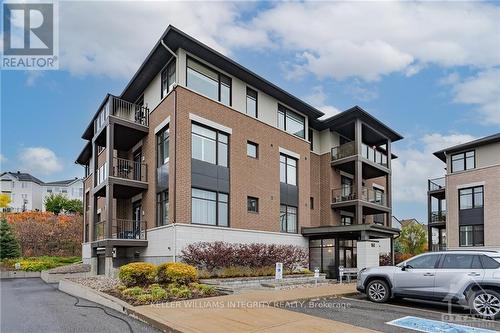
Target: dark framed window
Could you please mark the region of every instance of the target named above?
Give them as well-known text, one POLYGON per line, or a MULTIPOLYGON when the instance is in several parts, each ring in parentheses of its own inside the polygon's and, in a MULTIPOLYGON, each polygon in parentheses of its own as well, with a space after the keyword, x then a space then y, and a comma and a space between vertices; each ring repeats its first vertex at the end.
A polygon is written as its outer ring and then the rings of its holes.
POLYGON ((247 199, 247 211, 250 212, 258 213, 259 211, 259 199, 255 197, 252 197, 248 196, 247 199))
POLYGON ((314 197, 310 197, 310 209, 314 209, 314 197))
POLYGON ((196 224, 213 225, 228 227, 229 225, 229 194, 192 188, 192 223, 196 224))
POLYGON ((467 170, 476 168, 475 167, 475 152, 473 149, 472 151, 462 152, 463 153, 453 154, 451 157, 451 173, 455 172, 467 170))
POLYGON ((278 105, 278 128, 279 128, 287 132, 297 136, 301 138, 305 138, 305 118, 297 113, 292 111, 281 105, 278 105))
POLYGON ((172 88, 172 84, 175 83, 176 77, 176 64, 175 60, 173 60, 162 70, 161 75, 161 98, 165 97, 171 90, 172 88))
POLYGON ((258 92, 248 87, 246 89, 246 113, 250 116, 257 118, 258 118, 258 92))
POLYGON ((462 210, 475 208, 479 208, 483 207, 483 199, 484 191, 483 186, 478 186, 469 188, 459 189, 459 209, 462 210))
POLYGON ((168 126, 158 132, 156 136, 157 140, 157 152, 156 150, 157 158, 157 167, 159 167, 169 162, 169 128, 168 126))
POLYGON ((384 194, 384 190, 377 188, 373 188, 374 194, 374 203, 382 205, 385 205, 384 194))
POLYGON ((228 135, 222 132, 192 123, 192 158, 221 166, 228 167, 228 135))
POLYGON ((459 243, 460 247, 479 246, 484 246, 484 225, 469 225, 467 226, 460 226, 459 231, 459 243))
POLYGON ((308 132, 308 138, 310 142, 310 150, 313 151, 314 149, 314 142, 313 138, 314 139, 313 131, 310 127, 309 129, 308 132))
POLYGON ((254 158, 258 158, 258 144, 254 143, 250 141, 247 141, 247 156, 254 158))
POLYGON ((349 216, 341 216, 341 224, 344 225, 352 225, 353 223, 353 217, 349 216))
POLYGON ((165 225, 169 223, 169 195, 168 190, 166 190, 161 192, 157 193, 157 221, 156 225, 161 226, 165 225))
POLYGON ((292 233, 297 233, 298 225, 298 220, 297 207, 285 205, 280 205, 280 228, 281 232, 292 233))
POLYGON ((285 183, 291 185, 297 185, 297 159, 291 157, 283 154, 280 154, 280 182, 285 183))
POLYGON ((232 82, 231 78, 212 69, 189 57, 187 58, 187 76, 186 83, 187 87, 192 89, 208 97, 218 101, 226 105, 231 106, 231 88, 232 82))

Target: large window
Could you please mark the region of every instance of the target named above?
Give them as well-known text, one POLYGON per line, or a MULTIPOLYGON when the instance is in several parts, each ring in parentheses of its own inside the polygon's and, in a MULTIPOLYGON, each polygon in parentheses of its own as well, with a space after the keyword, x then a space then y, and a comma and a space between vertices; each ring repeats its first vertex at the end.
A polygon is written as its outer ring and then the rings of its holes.
POLYGON ((161 98, 165 97, 170 91, 171 89, 172 84, 175 83, 176 75, 176 64, 175 60, 172 60, 162 72, 161 75, 161 98))
POLYGON ((169 159, 169 129, 170 128, 166 127, 157 133, 157 167, 159 167, 167 163, 169 159))
POLYGON ((206 96, 229 106, 231 105, 231 78, 215 71, 188 57, 187 64, 187 87, 188 87, 206 96))
POLYGON ((466 209, 479 208, 483 207, 483 186, 476 186, 478 187, 467 188, 459 190, 459 209, 462 210, 466 209))
POLYGON ((192 223, 199 224, 224 226, 225 227, 229 226, 228 194, 215 192, 192 188, 192 223))
POLYGON ((280 205, 280 216, 281 232, 293 233, 297 233, 297 228, 298 224, 297 217, 297 207, 290 206, 284 205, 280 205))
POLYGON ((475 167, 475 151, 467 151, 469 152, 458 153, 460 154, 455 154, 451 156, 451 172, 463 171, 465 170, 474 169, 475 167))
POLYGON ((169 213, 168 209, 169 205, 169 200, 168 189, 157 194, 157 226, 162 226, 168 224, 169 218, 169 213))
POLYGON ((291 185, 297 185, 297 160, 294 158, 281 154, 280 157, 280 182, 285 183, 291 185))
POLYGON ((460 226, 459 231, 459 243, 461 247, 476 246, 484 246, 484 225, 470 225, 468 226, 460 226))
POLYGON ((305 138, 305 118, 302 116, 288 109, 281 105, 278 105, 278 128, 285 130, 287 132, 295 135, 302 138, 305 138))
POLYGON ((221 132, 194 124, 192 124, 192 158, 214 164, 226 167, 228 166, 228 135, 221 132))
POLYGON ((349 216, 341 216, 341 224, 344 225, 352 225, 353 223, 353 217, 349 216))
POLYGON ((247 87, 246 92, 246 113, 251 116, 257 118, 258 118, 257 101, 257 91, 247 87))

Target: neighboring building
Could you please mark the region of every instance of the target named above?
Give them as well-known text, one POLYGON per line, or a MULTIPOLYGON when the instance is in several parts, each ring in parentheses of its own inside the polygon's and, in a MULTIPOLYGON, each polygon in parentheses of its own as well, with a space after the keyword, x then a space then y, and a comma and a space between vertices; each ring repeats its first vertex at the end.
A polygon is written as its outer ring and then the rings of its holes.
POLYGON ((323 113, 170 25, 119 97, 107 94, 82 136, 87 142, 76 161, 85 167, 84 192, 85 201, 83 258, 99 273, 113 274, 115 268, 134 259, 156 262, 177 260, 186 244, 202 241, 253 242, 299 245, 310 250, 310 268, 317 267, 335 277, 338 266, 353 267, 366 265, 366 252, 375 246, 369 239, 392 238, 399 232, 391 227, 391 160, 396 157, 391 153, 392 142, 403 139, 398 133, 356 106, 324 121, 319 120, 323 113))
POLYGON ((52 193, 60 193, 65 195, 69 198, 83 200, 83 183, 82 179, 76 178, 61 181, 46 183, 28 173, 23 173, 19 172, 4 172, 0 174, 1 184, 1 193, 6 194, 11 198, 11 202, 8 211, 16 212, 31 211, 45 211, 45 207, 44 203, 46 196, 52 193))
POLYGON ((428 183, 429 249, 434 250, 468 247, 500 248, 500 234, 498 230, 500 226, 500 133, 452 147, 433 153, 446 164, 446 174, 444 178, 430 179, 428 183))

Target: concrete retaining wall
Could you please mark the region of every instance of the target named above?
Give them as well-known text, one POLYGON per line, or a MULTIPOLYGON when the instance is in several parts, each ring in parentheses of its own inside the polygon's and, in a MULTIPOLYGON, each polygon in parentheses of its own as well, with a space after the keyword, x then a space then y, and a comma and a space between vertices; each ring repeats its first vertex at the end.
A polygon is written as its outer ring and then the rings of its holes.
POLYGON ((56 283, 63 279, 68 278, 84 278, 92 276, 93 275, 89 272, 69 273, 50 273, 47 271, 42 271, 40 275, 41 279, 47 283, 56 283))

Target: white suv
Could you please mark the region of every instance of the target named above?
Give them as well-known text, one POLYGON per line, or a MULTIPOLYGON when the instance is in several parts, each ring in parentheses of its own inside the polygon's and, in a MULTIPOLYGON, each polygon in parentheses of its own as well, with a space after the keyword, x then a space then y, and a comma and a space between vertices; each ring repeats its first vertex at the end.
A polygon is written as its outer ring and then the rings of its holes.
POLYGON ((386 302, 391 298, 413 298, 442 301, 447 301, 467 306, 475 313, 484 317, 496 319, 500 318, 500 252, 496 251, 453 251, 425 253, 409 259, 395 266, 384 266, 361 269, 358 274, 357 285, 358 291, 365 293, 371 301, 380 303, 386 302))

